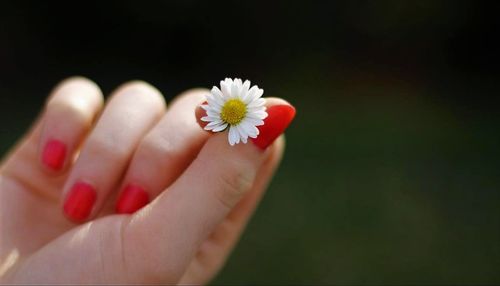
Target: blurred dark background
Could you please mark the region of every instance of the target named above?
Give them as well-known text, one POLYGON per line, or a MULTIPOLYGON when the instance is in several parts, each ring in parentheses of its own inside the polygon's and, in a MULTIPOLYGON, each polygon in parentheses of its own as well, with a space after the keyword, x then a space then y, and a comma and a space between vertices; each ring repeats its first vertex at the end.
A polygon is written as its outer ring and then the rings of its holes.
POLYGON ((298 108, 297 118, 287 133, 287 154, 267 195, 225 268, 213 283, 220 284, 500 284, 500 168, 499 101, 500 81, 499 6, 497 2, 465 1, 192 1, 143 1, 91 2, 1 1, 0 6, 0 147, 3 154, 26 129, 41 107, 48 92, 59 80, 72 75, 83 75, 95 80, 107 94, 120 83, 133 79, 143 79, 158 87, 169 101, 180 91, 197 86, 210 87, 225 77, 246 77, 265 89, 265 95, 286 98, 298 108))

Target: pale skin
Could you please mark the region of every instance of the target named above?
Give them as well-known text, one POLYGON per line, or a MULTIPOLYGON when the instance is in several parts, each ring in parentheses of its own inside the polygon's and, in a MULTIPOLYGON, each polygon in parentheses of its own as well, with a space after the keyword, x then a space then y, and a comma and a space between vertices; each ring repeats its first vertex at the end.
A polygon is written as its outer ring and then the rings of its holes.
MULTIPOLYGON (((2 283, 71 284, 101 283, 128 284, 207 284, 223 266, 259 202, 281 159, 284 149, 283 135, 264 151, 250 143, 229 146, 226 133, 213 134, 203 130, 197 123, 194 110, 204 101, 204 94, 208 90, 198 89, 190 90, 178 96, 167 106, 160 92, 149 84, 138 81, 126 83, 114 91, 106 103, 96 84, 86 78, 77 77, 64 80, 50 94, 45 107, 31 129, 4 158, 0 168, 0 275, 2 283), (62 212, 63 199, 72 184, 80 178, 90 179, 97 189, 97 201, 89 218, 79 223, 68 220, 62 212), (129 182, 141 184, 151 192, 152 202, 133 214, 115 214, 114 209, 119 190, 129 182), (69 156, 61 170, 57 172, 47 169, 40 161, 40 149, 49 138, 57 138, 67 143, 69 156)), ((267 106, 289 104, 282 99, 267 98, 267 106)))

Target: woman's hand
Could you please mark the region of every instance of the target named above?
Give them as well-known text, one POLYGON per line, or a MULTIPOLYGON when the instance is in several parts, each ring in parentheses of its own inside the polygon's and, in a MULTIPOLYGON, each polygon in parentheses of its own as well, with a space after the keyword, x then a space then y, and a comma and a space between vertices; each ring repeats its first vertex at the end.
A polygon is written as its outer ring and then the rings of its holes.
POLYGON ((286 101, 274 98, 267 99, 269 117, 265 121, 259 144, 241 144, 231 147, 227 141, 227 134, 211 134, 203 130, 197 122, 203 112, 199 106, 204 100, 205 89, 190 90, 180 95, 167 107, 159 91, 145 82, 131 82, 123 85, 112 94, 103 111, 103 95, 95 84, 85 78, 71 78, 63 82, 53 91, 41 116, 6 158, 0 168, 0 274, 3 283, 116 283, 181 283, 200 284, 208 282, 223 265, 260 199, 282 157, 285 144, 281 134, 292 119, 295 111, 286 101))

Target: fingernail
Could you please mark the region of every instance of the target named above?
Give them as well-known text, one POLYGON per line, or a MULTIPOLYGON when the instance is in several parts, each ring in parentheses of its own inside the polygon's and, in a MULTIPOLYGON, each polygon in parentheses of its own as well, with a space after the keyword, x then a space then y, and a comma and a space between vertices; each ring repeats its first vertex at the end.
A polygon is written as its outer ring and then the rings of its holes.
POLYGON ((77 221, 84 221, 90 214, 97 197, 96 191, 93 186, 87 183, 83 182, 76 182, 73 186, 67 196, 64 205, 63 209, 66 216, 72 220, 77 221))
POLYGON ((144 206, 149 203, 149 196, 147 192, 142 188, 135 185, 130 184, 125 187, 120 196, 117 202, 116 207, 116 212, 124 214, 125 213, 130 214, 140 209, 144 206))
MULTIPOLYGON (((209 123, 207 122, 205 122, 200 119, 205 116, 206 116, 206 112, 201 106, 206 104, 209 102, 205 101, 204 102, 197 106, 196 110, 195 111, 195 115, 197 122, 202 129, 209 123)), ((209 132, 208 130, 204 130, 205 132, 209 132)))
POLYGON ((258 126, 259 134, 256 139, 252 139, 253 143, 263 150, 272 144, 285 130, 294 118, 296 111, 294 107, 290 105, 277 105, 269 107, 267 110, 268 116, 264 121, 264 125, 258 126))
POLYGON ((55 171, 61 170, 64 164, 66 155, 66 145, 62 142, 58 140, 52 140, 48 141, 45 146, 42 153, 42 163, 49 168, 55 171))

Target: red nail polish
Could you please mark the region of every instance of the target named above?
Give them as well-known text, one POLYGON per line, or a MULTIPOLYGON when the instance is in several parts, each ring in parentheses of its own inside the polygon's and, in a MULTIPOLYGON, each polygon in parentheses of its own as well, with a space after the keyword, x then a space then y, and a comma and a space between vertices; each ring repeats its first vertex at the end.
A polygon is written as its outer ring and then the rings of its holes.
MULTIPOLYGON (((198 105, 195 111, 195 115, 197 122, 200 126, 202 128, 204 128, 208 123, 209 122, 202 121, 201 118, 207 115, 205 110, 202 107, 201 109, 201 105, 204 105, 208 103, 207 101, 204 101, 202 104, 198 105)), ((206 131, 211 133, 210 131, 204 130, 206 131)))
POLYGON ((149 196, 147 192, 142 188, 135 185, 130 184, 125 187, 120 196, 117 202, 116 207, 116 213, 125 213, 129 214, 133 213, 149 203, 149 196))
POLYGON ((296 112, 294 107, 290 105, 277 105, 269 107, 267 110, 268 116, 264 121, 264 125, 256 127, 259 129, 259 134, 256 139, 252 139, 253 143, 263 150, 273 143, 275 139, 279 137, 285 130, 294 118, 296 112))
POLYGON ((43 164, 49 168, 55 171, 61 170, 64 165, 66 154, 66 145, 62 142, 58 140, 48 140, 43 150, 41 159, 43 164))
POLYGON ((90 214, 97 197, 96 191, 93 186, 87 183, 83 182, 78 182, 73 185, 66 198, 63 208, 65 213, 67 217, 74 221, 80 222, 85 220, 90 214))

